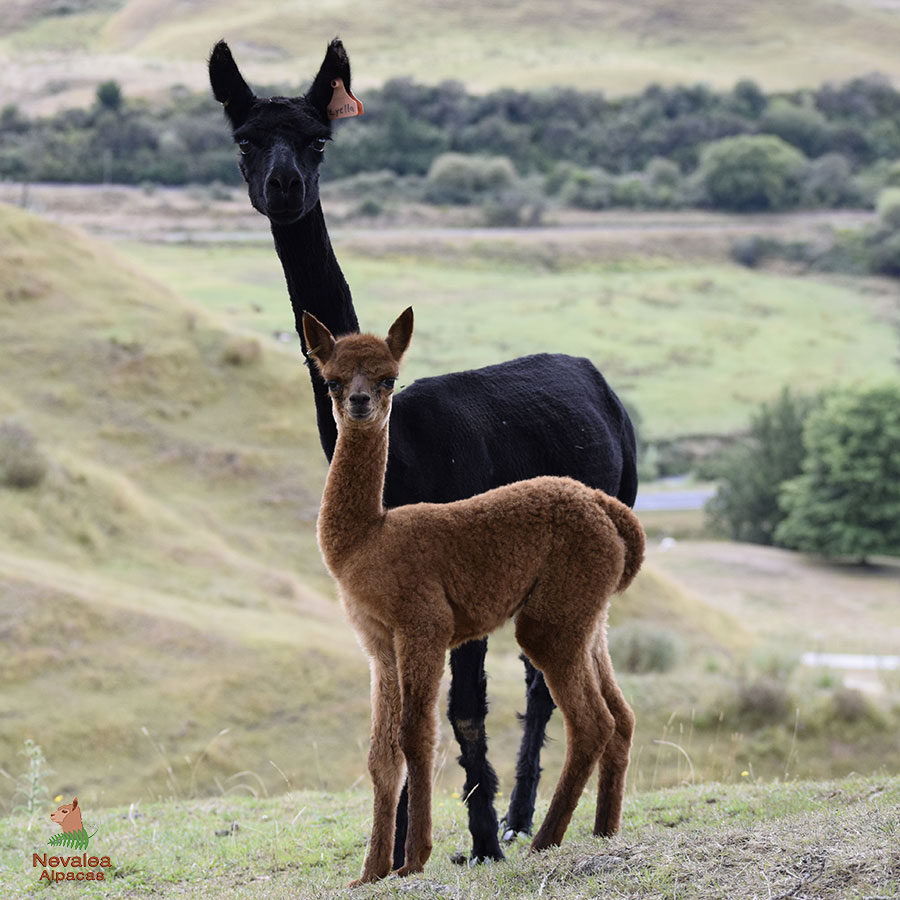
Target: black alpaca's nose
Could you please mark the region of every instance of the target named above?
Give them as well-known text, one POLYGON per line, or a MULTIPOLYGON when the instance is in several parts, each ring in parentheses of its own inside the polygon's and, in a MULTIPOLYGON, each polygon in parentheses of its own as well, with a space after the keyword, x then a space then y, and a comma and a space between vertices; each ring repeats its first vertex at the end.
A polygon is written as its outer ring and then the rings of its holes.
POLYGON ((271 198, 281 200, 285 205, 294 206, 300 202, 302 190, 302 183, 298 172, 282 172, 270 176, 267 183, 267 192, 271 198))

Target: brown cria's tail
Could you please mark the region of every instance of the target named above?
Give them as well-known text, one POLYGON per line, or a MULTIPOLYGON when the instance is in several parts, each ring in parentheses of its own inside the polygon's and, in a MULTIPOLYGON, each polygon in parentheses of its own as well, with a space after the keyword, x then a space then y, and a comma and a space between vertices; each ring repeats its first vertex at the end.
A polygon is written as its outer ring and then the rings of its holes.
POLYGON ((599 502, 613 522, 625 545, 625 563, 623 573, 616 590, 621 593, 630 585, 640 568, 645 555, 645 534, 638 518, 633 510, 616 498, 598 489, 596 493, 599 502))

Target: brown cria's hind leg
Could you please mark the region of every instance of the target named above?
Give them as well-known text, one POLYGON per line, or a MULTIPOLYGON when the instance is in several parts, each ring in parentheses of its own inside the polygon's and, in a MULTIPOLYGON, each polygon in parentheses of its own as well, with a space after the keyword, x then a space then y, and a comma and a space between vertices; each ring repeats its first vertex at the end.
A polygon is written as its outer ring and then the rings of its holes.
POLYGON ((542 670, 548 687, 564 718, 567 744, 566 758, 546 816, 531 845, 532 850, 542 850, 561 843, 574 810, 592 771, 614 731, 614 720, 604 700, 590 644, 590 628, 586 629, 585 643, 578 647, 570 633, 567 641, 553 640, 558 646, 548 646, 548 633, 545 622, 530 619, 524 612, 519 614, 516 630, 517 639, 534 664, 542 670))
POLYGON ((599 765, 597 805, 593 833, 600 836, 610 836, 620 828, 626 776, 635 724, 634 714, 617 684, 605 640, 601 636, 594 648, 594 656, 604 699, 615 721, 615 729, 601 757, 599 765))

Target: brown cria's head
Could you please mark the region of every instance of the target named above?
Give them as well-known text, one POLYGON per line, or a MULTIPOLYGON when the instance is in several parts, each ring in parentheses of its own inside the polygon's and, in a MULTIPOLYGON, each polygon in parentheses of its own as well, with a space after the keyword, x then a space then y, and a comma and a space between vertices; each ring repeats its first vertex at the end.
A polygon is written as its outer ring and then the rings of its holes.
POLYGON ((413 330, 413 311, 410 306, 395 321, 384 339, 371 334, 351 334, 337 338, 311 314, 304 312, 302 322, 305 340, 309 348, 308 355, 317 367, 326 383, 333 402, 333 409, 339 430, 346 425, 384 427, 389 416, 394 385, 399 373, 399 364, 410 342, 413 330))

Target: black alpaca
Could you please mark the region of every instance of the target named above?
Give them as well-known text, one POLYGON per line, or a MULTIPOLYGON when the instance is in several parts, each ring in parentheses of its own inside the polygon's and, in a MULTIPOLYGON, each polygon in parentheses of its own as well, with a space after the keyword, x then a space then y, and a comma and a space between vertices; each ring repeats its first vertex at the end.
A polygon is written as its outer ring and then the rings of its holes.
MULTIPOLYGON (((420 502, 448 502, 472 496, 498 486, 540 475, 569 475, 633 505, 637 489, 634 430, 622 405, 601 374, 586 358, 541 354, 481 369, 422 379, 396 395, 390 423, 390 447, 384 499, 387 507, 420 502)), ((307 310, 336 335, 360 331, 350 292, 332 249, 319 200, 318 177, 324 149, 333 132, 329 112, 338 78, 350 91, 350 63, 340 40, 333 40, 309 92, 298 98, 257 98, 243 79, 225 42, 217 43, 208 62, 214 97, 223 104, 241 154, 239 162, 253 206, 270 220, 275 246, 284 269, 297 330, 303 341, 302 313, 307 310)), ((488 642, 484 640, 464 645, 451 653, 450 721, 461 750, 474 859, 502 859, 493 800, 499 782, 487 758, 485 723, 487 709, 484 661, 488 642)), ((545 729, 554 706, 541 674, 525 660, 527 696, 524 730, 504 838, 531 831, 545 729)), ((327 389, 314 367, 310 367, 320 440, 329 462, 334 452, 337 433, 327 389)), ((406 826, 406 791, 398 808, 395 867, 402 865, 406 826)))

